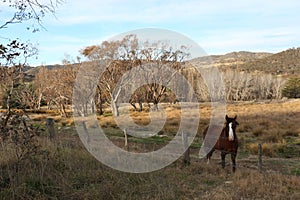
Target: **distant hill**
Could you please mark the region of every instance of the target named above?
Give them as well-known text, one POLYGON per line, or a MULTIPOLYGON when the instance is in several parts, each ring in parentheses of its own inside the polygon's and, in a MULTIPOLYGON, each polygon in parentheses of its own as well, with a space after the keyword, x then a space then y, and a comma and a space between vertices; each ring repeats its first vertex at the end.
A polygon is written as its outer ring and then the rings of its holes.
POLYGON ((253 52, 242 51, 238 52, 234 52, 228 53, 224 55, 214 55, 196 58, 190 61, 194 64, 196 64, 206 66, 216 66, 222 69, 226 69, 228 67, 234 68, 239 65, 244 64, 248 62, 259 60, 272 55, 272 53, 260 52, 253 52))
POLYGON ((35 67, 31 67, 27 68, 26 73, 26 74, 35 76, 38 72, 41 67, 46 67, 46 68, 51 70, 52 69, 58 68, 62 68, 65 66, 63 65, 55 64, 57 65, 48 65, 35 67))
POLYGON ((293 76, 299 76, 300 74, 300 48, 292 48, 266 57, 248 62, 245 63, 239 66, 239 69, 245 71, 252 71, 256 70, 258 71, 262 71, 266 73, 270 73, 274 75, 293 76))
MULTIPOLYGON (((57 64, 55 65, 49 65, 34 67, 26 67, 25 72, 25 82, 31 82, 42 67, 44 67, 50 70, 55 69, 63 68, 67 66, 65 65, 61 65, 57 64)), ((77 64, 79 63, 75 63, 75 64, 72 65, 74 66, 79 65, 77 64)))
MULTIPOLYGON (((192 65, 211 66, 217 66, 220 70, 225 70, 229 68, 243 71, 252 72, 260 72, 269 73, 275 75, 280 75, 288 77, 293 76, 300 76, 300 48, 292 48, 275 54, 264 52, 251 52, 245 51, 233 52, 222 55, 214 55, 196 58, 191 60, 192 65)), ((37 73, 41 66, 39 67, 29 67, 25 68, 27 80, 32 80, 37 73)), ((64 65, 60 65, 49 65, 43 66, 49 69, 62 68, 64 67, 64 65)), ((72 65, 79 65, 77 63, 72 65)))
POLYGON ((219 69, 224 70, 231 68, 236 69, 241 71, 254 72, 262 72, 275 75, 279 75, 287 77, 296 76, 300 76, 300 48, 292 48, 275 54, 263 52, 245 52, 247 51, 234 52, 223 55, 215 55, 197 58, 190 61, 194 64, 205 66, 217 66, 219 69))

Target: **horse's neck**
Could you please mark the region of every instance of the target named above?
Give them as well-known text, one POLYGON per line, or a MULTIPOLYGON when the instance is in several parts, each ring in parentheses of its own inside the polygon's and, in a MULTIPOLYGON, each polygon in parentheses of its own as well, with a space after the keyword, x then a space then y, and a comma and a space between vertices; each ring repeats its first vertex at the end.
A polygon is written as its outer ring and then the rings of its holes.
POLYGON ((230 127, 226 126, 222 129, 221 136, 221 137, 225 137, 229 134, 226 134, 229 132, 229 128, 230 127))

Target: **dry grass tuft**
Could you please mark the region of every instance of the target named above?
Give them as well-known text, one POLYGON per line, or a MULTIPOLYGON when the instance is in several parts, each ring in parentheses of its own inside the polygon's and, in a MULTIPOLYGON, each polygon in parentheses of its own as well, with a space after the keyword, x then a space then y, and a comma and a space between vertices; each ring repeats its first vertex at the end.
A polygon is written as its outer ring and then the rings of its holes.
MULTIPOLYGON (((278 155, 277 154, 278 150, 282 149, 284 145, 285 144, 271 143, 263 143, 262 146, 262 152, 263 156, 273 157, 278 155)), ((258 155, 258 143, 256 142, 254 143, 250 143, 246 145, 246 148, 251 154, 258 155)))
POLYGON ((198 199, 217 199, 215 200, 224 199, 288 199, 299 199, 300 195, 300 191, 298 189, 300 185, 299 177, 293 176, 285 176, 280 174, 276 174, 268 173, 263 174, 253 170, 242 170, 244 171, 239 171, 231 177, 223 184, 210 191, 205 195, 198 199))

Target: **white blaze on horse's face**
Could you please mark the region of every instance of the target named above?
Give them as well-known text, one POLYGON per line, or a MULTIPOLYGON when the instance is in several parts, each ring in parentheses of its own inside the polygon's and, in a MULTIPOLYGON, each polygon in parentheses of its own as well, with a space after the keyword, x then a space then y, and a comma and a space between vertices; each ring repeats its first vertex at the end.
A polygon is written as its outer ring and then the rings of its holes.
POLYGON ((230 122, 229 125, 229 141, 233 141, 234 140, 234 136, 232 126, 232 122, 230 122))

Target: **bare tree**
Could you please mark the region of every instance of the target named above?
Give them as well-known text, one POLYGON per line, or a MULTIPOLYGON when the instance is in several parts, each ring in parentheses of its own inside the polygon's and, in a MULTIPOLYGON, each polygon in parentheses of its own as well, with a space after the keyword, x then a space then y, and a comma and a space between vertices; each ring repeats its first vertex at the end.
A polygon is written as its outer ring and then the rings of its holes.
POLYGON ((149 103, 151 100, 147 91, 147 90, 146 86, 142 86, 140 87, 134 91, 130 98, 129 102, 134 109, 136 111, 137 111, 141 112, 143 109, 143 103, 149 103), (137 108, 136 104, 138 104, 139 108, 137 108))
POLYGON ((139 59, 139 71, 138 75, 145 81, 145 87, 147 94, 147 100, 151 101, 154 106, 154 110, 158 111, 158 104, 166 93, 171 82, 184 66, 183 61, 189 57, 188 49, 186 46, 182 46, 174 50, 171 45, 163 41, 149 42, 151 41, 145 41, 139 45, 139 48, 136 52, 137 57, 135 59, 139 59))
POLYGON ((286 80, 281 77, 276 77, 274 81, 273 82, 273 89, 274 87, 273 94, 274 98, 278 99, 282 98, 282 91, 286 82, 286 80))
MULTIPOLYGON (((18 82, 22 80, 22 69, 26 64, 28 58, 33 56, 37 54, 37 49, 29 42, 22 42, 18 39, 9 38, 1 36, 0 47, 0 67, 13 67, 13 70, 1 70, 1 76, 6 80, 5 85, 9 88, 7 98, 7 119, 9 118, 11 108, 10 104, 14 89, 19 83, 18 82)), ((1 0, 3 7, 12 11, 12 16, 2 24, 0 24, 0 31, 5 29, 9 27, 10 25, 17 24, 29 21, 33 22, 31 26, 27 26, 27 30, 32 30, 32 32, 37 32, 41 26, 42 28, 42 19, 47 13, 55 14, 55 7, 61 2, 58 0, 54 1, 50 0, 47 2, 40 3, 40 0, 27 0, 11 1, 1 0)), ((5 120, 4 125, 6 125, 8 120, 5 120)))
POLYGON ((134 51, 137 47, 137 39, 135 35, 127 35, 122 40, 112 41, 104 41, 101 45, 97 46, 93 46, 87 47, 80 52, 89 59, 95 61, 99 61, 99 67, 104 68, 102 75, 99 79, 99 85, 98 89, 104 89, 110 97, 111 101, 111 105, 114 116, 119 116, 118 110, 117 101, 121 91, 122 87, 127 81, 122 77, 125 72, 130 71, 131 68, 136 65, 134 58, 134 51))
POLYGON ((35 76, 34 80, 33 81, 33 86, 35 93, 36 91, 37 100, 36 98, 37 102, 36 101, 37 108, 35 109, 40 110, 41 108, 41 103, 43 99, 46 95, 47 90, 50 84, 49 85, 48 77, 48 73, 49 73, 47 68, 43 66, 41 67, 40 67, 38 72, 35 76))
POLYGON ((281 92, 284 82, 284 78, 274 76, 270 74, 266 74, 262 73, 258 74, 250 73, 227 69, 227 70, 222 72, 222 76, 224 80, 226 87, 226 99, 230 101, 243 101, 261 99, 277 99, 281 98, 281 92))
POLYGON ((133 97, 128 99, 132 106, 135 107, 134 103, 139 103, 141 109, 142 107, 142 101, 151 101, 154 105, 154 110, 158 110, 158 104, 165 93, 166 95, 167 88, 171 81, 182 67, 182 63, 189 55, 187 47, 181 46, 180 48, 174 49, 168 43, 161 41, 152 42, 148 41, 139 41, 136 35, 126 35, 122 40, 109 41, 105 41, 100 45, 87 47, 80 52, 90 60, 100 60, 105 63, 104 66, 105 70, 100 78, 100 88, 105 89, 110 96, 112 109, 115 116, 118 116, 118 106, 117 102, 125 87, 139 89, 139 91, 134 93, 133 97), (135 80, 144 81, 144 87, 140 88, 141 86, 134 86, 133 83, 135 80), (132 68, 136 68, 134 72, 132 72, 132 68))
POLYGON ((98 100, 101 103, 100 108, 100 112, 104 112, 101 109, 103 97, 102 89, 99 88, 99 84, 97 84, 99 71, 98 66, 96 61, 90 61, 92 62, 87 62, 81 63, 80 67, 84 69, 85 70, 79 70, 77 73, 77 80, 74 86, 74 90, 75 94, 73 96, 74 114, 77 116, 87 116, 91 113, 95 113, 95 103, 96 105, 98 100), (79 76, 79 81, 78 79, 79 76))
POLYGON ((76 69, 74 69, 72 65, 68 66, 63 67, 65 68, 51 70, 52 76, 51 76, 53 81, 51 85, 52 85, 52 90, 54 90, 52 100, 59 110, 61 115, 62 116, 67 117, 66 106, 70 105, 72 97, 73 91, 73 87, 76 75, 76 69))

